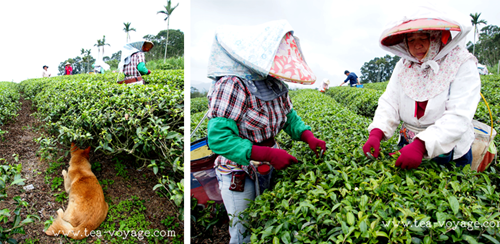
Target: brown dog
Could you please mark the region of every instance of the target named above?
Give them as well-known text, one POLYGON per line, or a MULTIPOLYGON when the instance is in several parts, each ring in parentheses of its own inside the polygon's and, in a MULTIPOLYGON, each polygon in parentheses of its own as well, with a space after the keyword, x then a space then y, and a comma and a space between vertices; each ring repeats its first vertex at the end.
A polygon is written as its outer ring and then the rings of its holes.
POLYGON ((66 235, 71 238, 76 239, 82 239, 86 237, 102 223, 106 217, 108 209, 108 205, 105 201, 103 191, 96 177, 91 170, 91 165, 88 160, 89 158, 90 147, 82 151, 72 143, 71 148, 71 159, 69 163, 68 173, 65 169, 62 172, 64 180, 64 186, 66 191, 69 195, 69 203, 65 212, 61 209, 57 210, 58 217, 45 233, 50 236, 66 235))

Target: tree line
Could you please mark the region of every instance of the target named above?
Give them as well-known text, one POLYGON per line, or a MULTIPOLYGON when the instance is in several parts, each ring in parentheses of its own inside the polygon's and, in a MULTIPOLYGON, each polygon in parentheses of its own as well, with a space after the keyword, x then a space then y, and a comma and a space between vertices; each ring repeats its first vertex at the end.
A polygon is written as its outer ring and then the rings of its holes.
MULTIPOLYGON (((164 53, 163 59, 165 64, 167 54, 171 57, 176 57, 183 56, 184 52, 184 35, 182 31, 178 30, 169 30, 169 21, 172 14, 179 4, 172 6, 171 0, 167 0, 167 5, 164 6, 164 10, 158 11, 157 14, 163 14, 165 17, 164 21, 167 21, 167 29, 161 31, 156 35, 147 35, 142 38, 144 39, 153 42, 155 48, 145 54, 146 60, 155 60, 161 58, 161 53, 164 53), (169 45, 172 49, 167 49, 169 45), (173 34, 170 38, 169 34, 173 34)), ((82 57, 78 56, 74 58, 70 58, 60 63, 58 67, 59 72, 58 75, 63 75, 65 72, 65 63, 70 63, 73 68, 73 74, 87 73, 91 71, 90 63, 95 63, 96 59, 91 56, 91 50, 82 48, 81 53, 82 57)), ((121 59, 121 50, 111 56, 104 56, 104 46, 110 46, 110 44, 105 42, 105 35, 102 39, 98 39, 97 44, 93 45, 98 47, 98 57, 102 48, 103 61, 109 65, 110 65, 110 69, 116 69, 121 59)), ((129 33, 132 31, 136 31, 136 29, 131 27, 131 22, 124 22, 124 27, 123 31, 126 33, 127 43, 130 41, 130 37, 129 33)))
POLYGON ((479 19, 481 14, 481 13, 470 14, 471 18, 471 21, 474 27, 474 42, 473 44, 470 40, 467 44, 467 49, 477 57, 479 63, 489 66, 494 66, 499 63, 500 57, 500 28, 495 25, 488 25, 486 20, 479 19), (480 29, 479 33, 479 38, 477 42, 475 40, 476 39, 477 27, 480 24, 485 24, 486 26, 480 29))
MULTIPOLYGON (((91 50, 82 48, 81 51, 81 55, 73 58, 68 58, 61 62, 58 67, 59 75, 64 75, 65 71, 65 63, 69 62, 73 68, 73 74, 79 74, 91 72, 93 70, 92 65, 97 60, 91 54, 91 50)), ((164 58, 165 46, 163 45, 166 40, 167 30, 162 30, 156 35, 149 34, 143 37, 143 39, 153 42, 154 48, 149 52, 145 53, 145 57, 147 61, 156 60, 164 58)), ((180 57, 184 56, 184 33, 179 30, 169 30, 170 34, 169 33, 167 56, 170 57, 180 57)), ((110 66, 110 69, 117 69, 119 63, 121 59, 121 50, 114 53, 110 56, 104 56, 102 60, 110 66)), ((105 35, 102 40, 98 40, 98 44, 94 45, 98 47, 99 51, 104 54, 104 46, 112 46, 105 42, 105 35)))

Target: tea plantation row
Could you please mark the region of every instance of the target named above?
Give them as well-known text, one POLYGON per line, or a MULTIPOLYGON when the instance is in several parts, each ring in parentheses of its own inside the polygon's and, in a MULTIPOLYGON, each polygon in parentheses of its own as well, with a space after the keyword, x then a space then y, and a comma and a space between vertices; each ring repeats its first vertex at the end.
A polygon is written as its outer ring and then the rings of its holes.
MULTIPOLYGON (((123 154, 133 156, 139 161, 154 167, 155 172, 160 171, 182 170, 183 154, 183 120, 184 116, 183 103, 184 98, 183 93, 184 85, 182 71, 162 71, 156 70, 150 75, 144 77, 148 85, 120 85, 116 83, 117 74, 59 76, 50 78, 32 79, 21 82, 20 88, 26 98, 32 100, 37 111, 35 115, 44 123, 45 130, 57 140, 61 145, 68 145, 72 142, 76 142, 81 146, 91 146, 94 151, 98 150, 110 155, 123 154)), ((176 178, 182 178, 182 172, 177 171, 176 178)))
POLYGON ((495 242, 500 239, 500 227, 491 225, 500 224, 500 193, 497 188, 500 183, 498 168, 492 166, 482 173, 472 172, 469 167, 448 169, 426 159, 417 170, 403 170, 394 166, 395 159, 388 157, 388 153, 395 151, 395 137, 381 145, 382 157, 375 161, 368 160, 363 154, 361 148, 367 138, 367 127, 371 119, 356 114, 342 106, 330 97, 313 90, 301 90, 293 93, 292 98, 295 108, 304 121, 312 127, 315 135, 326 141, 328 149, 323 158, 317 159, 304 142, 293 142, 282 132, 278 138, 287 151, 299 159, 299 163, 279 172, 274 188, 257 198, 243 214, 248 223, 249 232, 253 243, 290 243, 294 242, 313 243, 382 243, 389 242, 393 243, 480 242, 495 242))
POLYGON ((11 82, 0 82, 0 125, 4 124, 8 121, 14 119, 17 115, 21 105, 19 101, 20 95, 17 88, 16 84, 11 82))

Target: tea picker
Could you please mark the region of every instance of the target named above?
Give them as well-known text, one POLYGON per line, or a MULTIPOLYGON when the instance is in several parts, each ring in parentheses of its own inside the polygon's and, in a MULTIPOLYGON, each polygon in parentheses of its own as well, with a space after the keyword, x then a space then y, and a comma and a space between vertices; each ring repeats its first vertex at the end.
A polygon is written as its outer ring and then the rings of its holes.
POLYGON ((281 20, 254 26, 223 26, 217 29, 209 60, 208 77, 214 80, 213 88, 209 94, 208 128, 207 145, 217 156, 214 162, 214 169, 223 201, 232 223, 230 227, 231 243, 250 242, 249 237, 243 239, 242 234, 245 230, 238 216, 259 193, 267 188, 274 169, 281 170, 293 163, 297 163, 297 159, 279 147, 274 138, 283 129, 292 139, 304 141, 319 157, 320 150, 326 150, 326 143, 316 138, 311 131, 311 127, 304 124, 293 108, 288 92, 287 82, 311 85, 315 82, 316 78, 304 59, 299 41, 288 22, 281 20))
POLYGON ((152 72, 146 68, 145 63, 145 57, 144 52, 148 52, 155 46, 152 42, 144 40, 140 41, 125 44, 122 49, 121 60, 118 66, 119 71, 117 77, 117 84, 144 84, 144 79, 143 81, 142 75, 148 75, 152 72), (120 72, 123 72, 125 76, 125 80, 118 81, 119 76, 120 72))
MULTIPOLYGON (((393 135, 401 121, 403 122, 399 134, 399 154, 395 165, 404 169, 413 169, 419 167, 423 158, 431 159, 447 167, 452 160, 459 166, 470 165, 477 168, 472 159, 483 159, 473 155, 477 148, 475 141, 478 137, 478 131, 486 132, 488 140, 492 140, 495 133, 490 127, 472 121, 480 98, 481 81, 477 69, 477 60, 465 47, 465 38, 472 29, 469 16, 456 11, 451 8, 428 3, 428 5, 409 9, 399 19, 395 19, 386 26, 380 37, 380 48, 402 57, 395 67, 386 89, 380 98, 373 122, 368 126, 369 137, 363 147, 363 151, 369 157, 368 152, 376 158, 379 153, 381 140, 387 140, 393 135)), ((486 140, 486 145, 490 145, 490 141, 486 140)))

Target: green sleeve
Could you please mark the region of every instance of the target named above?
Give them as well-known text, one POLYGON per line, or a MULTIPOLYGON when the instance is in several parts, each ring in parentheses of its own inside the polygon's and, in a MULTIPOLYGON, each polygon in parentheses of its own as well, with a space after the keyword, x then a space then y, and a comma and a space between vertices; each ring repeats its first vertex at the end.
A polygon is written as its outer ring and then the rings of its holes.
POLYGON ((290 135, 293 140, 300 140, 301 138, 302 133, 306 130, 311 130, 311 127, 306 125, 305 124, 300 117, 299 117, 294 109, 293 109, 286 115, 287 117, 287 122, 285 123, 284 130, 286 133, 290 135))
POLYGON ((249 165, 252 147, 252 143, 250 140, 244 139, 238 136, 239 134, 238 128, 236 122, 233 120, 221 117, 217 117, 209 120, 208 125, 208 143, 211 150, 215 153, 221 155, 234 162, 241 165, 249 165))
POLYGON ((148 69, 146 67, 144 62, 140 62, 137 66, 138 71, 143 75, 144 75, 148 73, 148 69))

